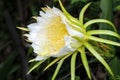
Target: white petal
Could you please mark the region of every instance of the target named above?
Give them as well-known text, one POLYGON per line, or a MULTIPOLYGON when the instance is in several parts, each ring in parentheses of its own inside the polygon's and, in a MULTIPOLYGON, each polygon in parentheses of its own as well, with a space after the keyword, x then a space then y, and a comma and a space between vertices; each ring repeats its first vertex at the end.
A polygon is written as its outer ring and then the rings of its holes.
POLYGON ((31 24, 30 24, 27 26, 30 31, 35 32, 39 30, 40 28, 38 24, 37 23, 33 23, 31 24))
POLYGON ((40 11, 40 13, 41 17, 45 19, 46 20, 50 20, 47 18, 52 18, 56 16, 54 12, 51 10, 46 10, 45 13, 42 11, 40 11))
POLYGON ((83 37, 83 34, 82 33, 77 31, 73 29, 68 25, 66 26, 67 30, 71 36, 77 36, 81 38, 83 37))
POLYGON ((66 42, 64 47, 60 49, 59 53, 58 53, 54 55, 51 56, 55 57, 59 57, 67 54, 76 50, 73 48, 72 48, 71 44, 75 42, 74 41, 72 37, 70 36, 66 36, 65 38, 65 42, 66 42))
POLYGON ((65 46, 67 46, 67 47, 70 51, 74 51, 76 49, 72 48, 71 43, 73 43, 74 42, 72 37, 70 36, 66 36, 65 39, 65 46))
POLYGON ((33 42, 31 46, 33 47, 34 52, 38 54, 42 52, 43 51, 42 47, 34 43, 33 42))
POLYGON ((67 35, 64 39, 65 41, 65 45, 63 44, 60 50, 59 48, 57 51, 51 51, 51 43, 48 42, 50 42, 47 35, 48 35, 47 32, 48 25, 50 24, 51 20, 57 16, 57 17, 61 17, 61 19, 62 19, 64 24, 65 24, 65 20, 63 20, 65 18, 61 16, 64 16, 60 10, 54 7, 51 9, 49 9, 44 12, 42 11, 40 11, 40 17, 37 17, 37 23, 33 23, 29 25, 28 26, 28 27, 30 31, 28 37, 28 41, 29 39, 32 43, 31 47, 32 46, 34 50, 34 51, 38 56, 37 55, 36 60, 40 60, 48 58, 48 56, 51 57, 59 57, 67 54, 71 52, 75 51, 76 47, 72 46, 71 44, 72 44, 76 43, 77 45, 77 41, 76 41, 71 37, 70 36, 78 36, 80 37, 84 36, 81 33, 74 30, 68 25, 66 23, 66 28, 68 32, 71 35, 69 36, 68 37, 67 35), (45 51, 47 51, 46 53, 45 55, 45 51), (56 53, 57 52, 59 53, 56 53))
POLYGON ((56 16, 55 12, 54 14, 53 11, 49 10, 47 11, 46 12, 46 17, 51 18, 56 16))
POLYGON ((38 34, 30 32, 28 36, 28 40, 29 40, 33 42, 36 40, 36 35, 38 34))
POLYGON ((61 49, 60 49, 59 53, 58 53, 54 55, 50 55, 53 57, 58 57, 63 56, 73 51, 69 51, 71 50, 66 46, 64 47, 61 49))
POLYGON ((34 59, 37 61, 44 60, 48 58, 49 57, 40 56, 38 56, 34 59))
POLYGON ((37 22, 41 27, 45 27, 43 26, 42 25, 46 24, 46 20, 45 19, 41 17, 37 17, 37 22))
POLYGON ((38 12, 41 14, 39 14, 41 17, 45 15, 46 14, 42 11, 38 12))
POLYGON ((63 13, 57 8, 53 7, 52 9, 55 14, 59 16, 63 13))

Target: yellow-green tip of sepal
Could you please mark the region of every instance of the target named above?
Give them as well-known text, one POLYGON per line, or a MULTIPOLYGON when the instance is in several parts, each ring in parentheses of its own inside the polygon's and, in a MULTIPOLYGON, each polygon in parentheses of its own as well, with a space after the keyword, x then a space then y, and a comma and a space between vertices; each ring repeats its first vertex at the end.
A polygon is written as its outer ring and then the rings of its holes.
POLYGON ((16 27, 19 29, 25 31, 30 31, 26 28, 22 27, 16 27))
POLYGON ((32 18, 36 20, 37 20, 37 16, 32 16, 34 17, 30 17, 32 18))
POLYGON ((84 14, 87 9, 91 4, 92 3, 89 3, 85 5, 82 9, 79 14, 79 21, 82 25, 83 24, 84 16, 84 14))

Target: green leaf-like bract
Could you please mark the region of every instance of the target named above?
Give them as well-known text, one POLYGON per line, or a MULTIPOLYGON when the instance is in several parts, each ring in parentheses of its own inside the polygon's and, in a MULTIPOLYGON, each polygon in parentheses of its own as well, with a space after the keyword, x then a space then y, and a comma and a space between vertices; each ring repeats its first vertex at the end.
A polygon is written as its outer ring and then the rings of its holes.
POLYGON ((85 44, 84 44, 87 49, 91 52, 91 54, 95 56, 96 58, 97 59, 101 62, 111 75, 114 76, 114 73, 113 75, 112 71, 109 66, 106 62, 99 54, 87 41, 85 44))
POLYGON ((40 61, 35 64, 28 72, 27 74, 28 74, 32 71, 43 63, 46 59, 41 61, 40 61))
POLYGON ((77 53, 76 51, 72 56, 71 59, 71 80, 75 80, 75 66, 77 53))
POLYGON ((55 79, 63 63, 65 59, 72 55, 74 53, 70 53, 66 55, 59 61, 55 71, 53 75, 52 80, 56 80, 55 79))
POLYGON ((89 67, 88 62, 85 51, 85 48, 84 47, 80 47, 78 50, 80 53, 82 61, 86 71, 89 78, 91 80, 91 76, 89 67))

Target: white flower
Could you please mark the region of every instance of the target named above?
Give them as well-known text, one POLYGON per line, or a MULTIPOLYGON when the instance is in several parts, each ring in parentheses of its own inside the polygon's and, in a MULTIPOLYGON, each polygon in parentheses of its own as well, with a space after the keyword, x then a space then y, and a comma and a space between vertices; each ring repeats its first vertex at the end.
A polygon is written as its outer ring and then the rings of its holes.
POLYGON ((28 35, 27 33, 28 40, 32 42, 32 45, 31 46, 33 47, 34 51, 37 55, 36 60, 40 60, 45 59, 49 57, 59 57, 69 53, 70 52, 76 51, 75 50, 75 46, 74 48, 71 44, 77 43, 79 42, 70 36, 79 36, 83 37, 83 36, 80 32, 76 32, 78 31, 72 29, 68 24, 66 24, 64 17, 65 17, 63 13, 58 9, 54 7, 53 8, 47 7, 42 9, 44 10, 42 11, 40 11, 40 15, 41 16, 37 17, 37 21, 38 22, 34 23, 28 25, 29 33, 28 35))

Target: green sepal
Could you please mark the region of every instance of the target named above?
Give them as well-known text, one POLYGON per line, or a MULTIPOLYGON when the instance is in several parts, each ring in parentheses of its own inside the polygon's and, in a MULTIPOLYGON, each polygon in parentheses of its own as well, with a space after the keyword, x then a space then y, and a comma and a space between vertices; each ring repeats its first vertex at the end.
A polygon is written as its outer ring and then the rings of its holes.
POLYGON ((84 47, 80 47, 78 50, 80 53, 83 65, 85 69, 90 80, 91 80, 91 76, 90 69, 88 63, 87 56, 86 58, 85 48, 84 47))
POLYGON ((89 3, 85 5, 80 12, 79 17, 79 21, 81 24, 85 24, 83 23, 84 19, 84 14, 86 10, 90 5, 92 3, 89 3))
POLYGON ((66 17, 72 22, 81 26, 83 24, 79 23, 79 22, 76 18, 72 17, 66 10, 62 4, 61 1, 62 0, 58 0, 61 8, 66 17))
POLYGON ((60 0, 59 1, 59 3, 63 12, 65 16, 61 16, 67 21, 65 22, 71 26, 69 27, 71 27, 75 30, 82 32, 85 30, 81 27, 84 26, 75 18, 70 15, 65 9, 60 0))
POLYGON ((58 64, 55 71, 53 75, 52 80, 55 80, 56 77, 64 61, 64 59, 61 59, 58 63, 58 64))
POLYGON ((19 29, 25 31, 29 31, 28 28, 20 27, 16 27, 19 29))
POLYGON ((26 73, 28 74, 32 71, 43 63, 46 59, 44 60, 39 61, 26 73))
POLYGON ((119 38, 120 38, 119 34, 118 34, 115 32, 108 30, 90 30, 92 31, 87 31, 87 34, 90 35, 94 35, 98 34, 107 35, 113 36, 119 38))
POLYGON ((73 53, 73 52, 66 55, 59 61, 55 71, 53 75, 52 80, 55 80, 56 77, 64 61, 64 60, 73 54, 73 53))
POLYGON ((75 66, 77 53, 76 51, 72 56, 71 59, 71 80, 75 80, 75 66))
POLYGON ((87 36, 88 39, 91 40, 104 43, 116 46, 120 46, 120 43, 113 41, 105 39, 92 36, 87 36))
POLYGON ((92 55, 96 57, 96 59, 98 59, 104 66, 113 77, 114 75, 111 69, 104 59, 100 56, 98 52, 94 49, 92 45, 87 42, 83 45, 91 52, 92 55))
POLYGON ((90 25, 94 24, 95 23, 104 23, 108 24, 112 26, 115 32, 117 32, 116 28, 115 28, 114 24, 107 20, 103 19, 95 19, 91 20, 85 23, 84 25, 85 29, 90 25))
POLYGON ((59 58, 54 59, 51 63, 46 66, 43 71, 45 71, 46 70, 54 64, 61 59, 61 57, 57 57, 59 58))

